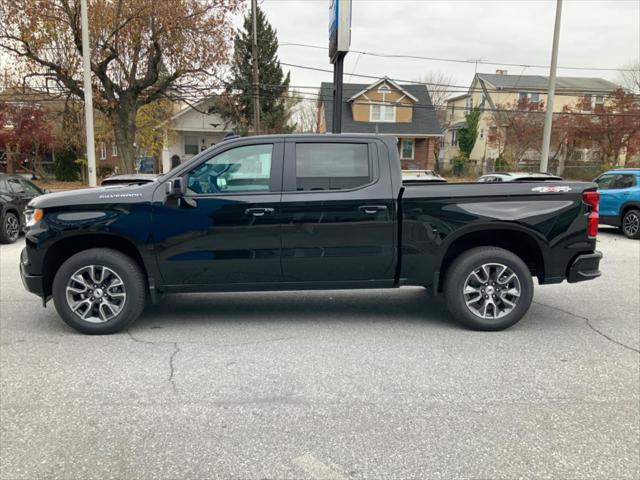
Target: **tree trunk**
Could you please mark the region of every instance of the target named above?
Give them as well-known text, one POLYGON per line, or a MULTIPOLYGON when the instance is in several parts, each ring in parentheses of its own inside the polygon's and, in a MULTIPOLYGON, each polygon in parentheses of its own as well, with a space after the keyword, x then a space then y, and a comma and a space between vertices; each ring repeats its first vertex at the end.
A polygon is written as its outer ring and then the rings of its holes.
POLYGON ((558 165, 557 174, 558 176, 562 176, 564 172, 565 166, 566 161, 567 147, 564 140, 560 144, 559 148, 560 152, 559 153, 559 161, 558 165))
POLYGON ((109 117, 110 122, 113 129, 115 140, 117 146, 120 165, 120 173, 134 173, 134 166, 136 155, 135 139, 136 131, 136 124, 137 106, 135 102, 121 99, 116 110, 113 111, 109 117))

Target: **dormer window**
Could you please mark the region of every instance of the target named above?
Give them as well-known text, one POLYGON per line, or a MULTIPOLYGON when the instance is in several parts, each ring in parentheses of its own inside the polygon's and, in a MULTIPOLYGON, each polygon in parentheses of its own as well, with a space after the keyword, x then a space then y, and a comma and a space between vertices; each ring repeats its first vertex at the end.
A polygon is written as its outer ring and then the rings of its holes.
POLYGON ((374 103, 371 106, 370 122, 396 122, 396 109, 395 105, 374 103))

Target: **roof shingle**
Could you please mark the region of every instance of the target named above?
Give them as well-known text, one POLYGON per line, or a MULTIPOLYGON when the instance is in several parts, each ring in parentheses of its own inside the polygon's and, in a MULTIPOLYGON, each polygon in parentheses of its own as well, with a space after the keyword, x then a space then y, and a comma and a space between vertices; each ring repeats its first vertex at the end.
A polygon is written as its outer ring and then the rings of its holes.
MULTIPOLYGON (((512 90, 534 90, 547 91, 549 78, 541 75, 514 75, 494 74, 478 73, 477 76, 490 83, 497 88, 512 90)), ((611 92, 621 87, 614 83, 601 78, 587 77, 556 77, 556 90, 560 91, 580 93, 586 93, 611 92)))

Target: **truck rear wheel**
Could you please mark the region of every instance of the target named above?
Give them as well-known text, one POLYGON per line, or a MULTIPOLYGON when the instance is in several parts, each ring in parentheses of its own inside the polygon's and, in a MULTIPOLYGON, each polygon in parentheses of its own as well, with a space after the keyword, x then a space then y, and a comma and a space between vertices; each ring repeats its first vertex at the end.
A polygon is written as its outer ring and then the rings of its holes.
POLYGON ((480 247, 466 251, 453 262, 446 274, 444 292, 448 309, 455 319, 468 328, 487 331, 495 331, 507 328, 518 322, 529 309, 533 296, 533 281, 529 269, 519 257, 507 250, 495 247, 480 247))
POLYGON ((77 331, 87 334, 108 334, 115 333, 125 328, 141 314, 145 303, 145 281, 139 266, 130 257, 111 249, 96 248, 79 252, 65 261, 56 273, 53 283, 53 300, 57 312, 66 323, 77 331))

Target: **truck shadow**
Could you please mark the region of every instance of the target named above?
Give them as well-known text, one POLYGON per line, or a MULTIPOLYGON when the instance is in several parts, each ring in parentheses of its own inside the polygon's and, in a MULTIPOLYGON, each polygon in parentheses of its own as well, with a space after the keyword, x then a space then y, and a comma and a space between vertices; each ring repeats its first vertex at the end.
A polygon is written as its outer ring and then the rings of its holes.
POLYGON ((136 328, 159 327, 168 326, 178 322, 191 325, 198 324, 241 322, 279 323, 330 322, 386 322, 393 321, 429 323, 458 328, 448 313, 441 297, 433 298, 422 288, 405 288, 397 290, 308 291, 285 292, 186 294, 167 295, 156 305, 149 305, 135 324, 136 328))

